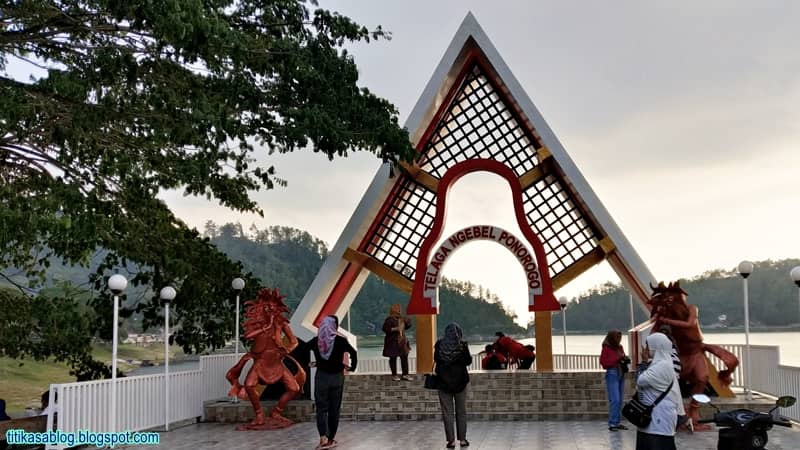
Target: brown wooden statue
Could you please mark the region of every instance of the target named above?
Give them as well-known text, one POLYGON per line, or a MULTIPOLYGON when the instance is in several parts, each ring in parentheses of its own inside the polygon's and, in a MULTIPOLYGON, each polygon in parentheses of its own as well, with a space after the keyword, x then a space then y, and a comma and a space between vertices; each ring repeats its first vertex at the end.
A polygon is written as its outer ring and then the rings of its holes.
POLYGON ((286 404, 300 393, 307 375, 300 365, 288 354, 298 346, 298 341, 290 329, 288 320, 285 315, 288 309, 277 289, 272 290, 265 288, 259 292, 256 300, 245 302, 244 338, 253 341, 249 352, 244 355, 237 364, 227 372, 226 378, 232 385, 228 395, 250 400, 255 411, 255 418, 250 424, 237 428, 241 430, 253 430, 283 428, 294 423, 281 415, 286 404), (257 388, 259 383, 268 385, 281 381, 287 390, 280 398, 277 405, 271 410, 269 418, 265 418, 260 402, 260 392, 257 388), (247 375, 243 387, 238 381, 246 361, 253 359, 253 363, 247 375), (293 360, 299 370, 294 375, 283 363, 284 357, 293 360), (284 344, 284 334, 287 340, 284 344))
MULTIPOLYGON (((698 307, 687 303, 687 294, 680 286, 679 282, 670 283, 667 287, 663 282, 656 286, 651 286, 653 293, 648 303, 651 308, 651 318, 654 322, 653 330, 658 330, 665 324, 671 327, 672 333, 682 366, 680 378, 692 384, 692 394, 703 393, 709 381, 709 368, 707 364, 705 352, 709 352, 722 360, 726 368, 717 375, 720 384, 727 388, 732 382, 732 374, 739 362, 736 356, 719 346, 704 343, 702 333, 699 326, 698 307)), ((692 400, 689 410, 689 415, 693 422, 695 430, 711 428, 707 425, 698 425, 697 421, 699 417, 697 401, 692 400)))

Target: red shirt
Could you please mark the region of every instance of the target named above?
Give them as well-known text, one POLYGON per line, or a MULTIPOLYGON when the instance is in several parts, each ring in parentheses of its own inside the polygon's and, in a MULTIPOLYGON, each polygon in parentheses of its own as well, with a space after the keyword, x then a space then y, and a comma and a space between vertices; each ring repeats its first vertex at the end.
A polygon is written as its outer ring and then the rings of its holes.
POLYGON ((524 347, 524 345, 507 336, 502 336, 495 343, 498 352, 506 356, 519 360, 531 358, 535 356, 535 353, 524 347))
POLYGON ((496 357, 498 362, 502 364, 506 363, 506 359, 502 354, 495 352, 493 353, 487 353, 485 357, 482 359, 481 366, 483 370, 487 370, 487 365, 489 361, 492 356, 496 357))
POLYGON ((603 368, 607 369, 619 367, 620 361, 625 355, 622 345, 620 345, 618 349, 614 349, 607 345, 602 345, 602 351, 600 357, 600 363, 603 368))

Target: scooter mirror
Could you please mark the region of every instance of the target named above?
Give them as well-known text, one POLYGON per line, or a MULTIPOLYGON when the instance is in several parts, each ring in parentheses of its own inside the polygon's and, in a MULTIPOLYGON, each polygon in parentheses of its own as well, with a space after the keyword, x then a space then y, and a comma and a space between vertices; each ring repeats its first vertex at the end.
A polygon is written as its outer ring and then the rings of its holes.
POLYGON ((776 402, 776 406, 783 408, 785 408, 793 406, 796 402, 796 398, 791 396, 783 396, 779 398, 778 398, 776 402))
POLYGON ((710 397, 704 394, 694 394, 692 397, 694 400, 700 403, 707 404, 705 403, 710 403, 711 401, 710 397))

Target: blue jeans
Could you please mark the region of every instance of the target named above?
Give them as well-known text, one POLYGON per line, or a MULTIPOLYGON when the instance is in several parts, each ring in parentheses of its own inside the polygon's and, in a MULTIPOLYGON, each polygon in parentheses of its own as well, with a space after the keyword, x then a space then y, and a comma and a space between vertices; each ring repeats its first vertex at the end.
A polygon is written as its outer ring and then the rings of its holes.
POLYGON ((624 390, 624 377, 616 367, 611 369, 607 369, 605 377, 607 392, 609 403, 609 413, 608 426, 615 426, 620 425, 622 401, 624 390))

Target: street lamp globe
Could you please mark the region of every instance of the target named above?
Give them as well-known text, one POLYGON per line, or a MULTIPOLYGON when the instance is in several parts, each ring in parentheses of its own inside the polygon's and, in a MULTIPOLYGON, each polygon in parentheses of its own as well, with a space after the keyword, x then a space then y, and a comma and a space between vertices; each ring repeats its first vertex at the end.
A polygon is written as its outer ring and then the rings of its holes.
POLYGON ((177 293, 175 288, 171 286, 166 286, 160 290, 160 298, 164 303, 168 303, 175 299, 177 293))
POLYGON ((234 290, 239 291, 243 290, 245 286, 245 281, 241 278, 235 278, 234 280, 233 278, 231 285, 234 290))
POLYGON ((568 304, 568 298, 564 296, 563 296, 558 299, 559 303, 562 309, 566 308, 568 304))
POLYGON ((748 261, 744 261, 740 262, 737 268, 739 273, 743 278, 747 278, 753 271, 754 267, 753 263, 748 261))
POLYGON ((127 286, 128 281, 124 276, 119 274, 115 274, 109 278, 108 282, 108 286, 111 291, 115 294, 119 294, 125 290, 127 286))
POLYGON ((800 266, 796 266, 798 267, 795 267, 791 270, 790 275, 795 284, 797 284, 799 288, 800 286, 800 266))

